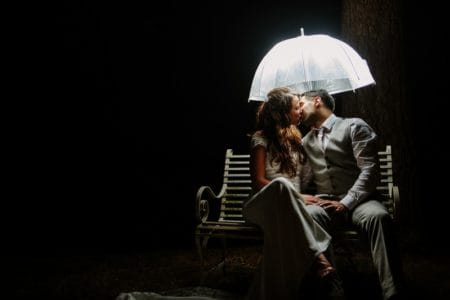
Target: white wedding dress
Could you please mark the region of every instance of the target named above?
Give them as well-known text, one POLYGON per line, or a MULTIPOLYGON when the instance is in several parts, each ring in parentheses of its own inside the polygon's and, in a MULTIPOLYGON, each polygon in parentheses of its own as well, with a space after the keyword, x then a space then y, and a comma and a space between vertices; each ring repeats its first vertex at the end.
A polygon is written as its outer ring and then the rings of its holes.
MULTIPOLYGON (((267 155, 266 168, 266 177, 272 180, 269 184, 252 196, 244 205, 243 212, 245 219, 260 226, 264 233, 263 259, 259 272, 256 276, 253 284, 246 298, 253 300, 282 299, 298 299, 302 280, 310 268, 316 256, 323 252, 328 248, 331 238, 312 218, 307 211, 300 192, 300 175, 293 178, 277 172, 280 167, 276 164, 270 165, 270 155, 267 155)), ((259 145, 267 147, 267 141, 257 132, 252 138, 252 147, 259 145)), ((300 164, 298 172, 299 175, 302 167, 300 164)))

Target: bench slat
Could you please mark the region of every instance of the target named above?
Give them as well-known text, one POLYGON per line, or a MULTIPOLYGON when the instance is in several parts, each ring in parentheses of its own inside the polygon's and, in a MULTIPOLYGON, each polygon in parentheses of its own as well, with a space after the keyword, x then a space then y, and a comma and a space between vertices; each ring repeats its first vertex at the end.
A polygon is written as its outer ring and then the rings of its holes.
POLYGON ((249 193, 242 194, 238 193, 240 194, 235 194, 227 193, 223 196, 227 198, 230 197, 248 197, 249 193))
POLYGON ((250 157, 250 155, 248 154, 232 154, 226 157, 229 158, 244 158, 249 159, 250 157))
POLYGON ((243 220, 243 215, 241 214, 231 214, 221 213, 221 217, 227 217, 238 218, 243 220))
POLYGON ((247 161, 231 161, 227 162, 227 164, 232 165, 239 165, 237 164, 241 165, 248 164, 250 163, 247 161))
POLYGON ((228 164, 226 167, 225 165, 225 170, 228 171, 250 171, 250 168, 248 167, 238 168, 240 167, 230 167, 228 164))
POLYGON ((253 188, 249 187, 243 186, 244 187, 240 186, 227 186, 227 190, 249 190, 249 191, 253 188))
POLYGON ((224 181, 226 183, 246 183, 251 184, 251 180, 231 180, 227 178, 225 178, 224 181))
POLYGON ((221 209, 223 210, 222 211, 226 212, 229 211, 242 211, 242 207, 225 207, 221 209))
POLYGON ((241 200, 223 200, 222 203, 227 204, 238 204, 242 205, 243 203, 243 201, 241 200))

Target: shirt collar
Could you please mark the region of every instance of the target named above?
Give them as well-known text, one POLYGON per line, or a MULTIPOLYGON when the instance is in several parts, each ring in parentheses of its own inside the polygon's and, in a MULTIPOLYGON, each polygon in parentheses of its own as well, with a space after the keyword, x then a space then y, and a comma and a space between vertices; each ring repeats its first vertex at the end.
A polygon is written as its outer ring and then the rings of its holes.
POLYGON ((326 132, 330 132, 333 126, 337 119, 336 115, 334 114, 332 114, 323 122, 321 127, 325 128, 326 132))

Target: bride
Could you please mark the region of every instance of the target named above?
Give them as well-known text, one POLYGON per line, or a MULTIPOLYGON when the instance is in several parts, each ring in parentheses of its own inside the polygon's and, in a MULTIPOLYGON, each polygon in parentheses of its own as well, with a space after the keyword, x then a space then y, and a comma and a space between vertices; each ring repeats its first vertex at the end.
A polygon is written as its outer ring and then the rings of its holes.
POLYGON ((313 204, 317 201, 312 195, 301 195, 301 174, 306 174, 306 158, 301 142, 301 134, 297 127, 301 118, 301 110, 298 96, 288 88, 274 88, 268 95, 268 100, 261 105, 257 112, 257 130, 253 135, 251 141, 251 161, 250 168, 252 180, 253 194, 244 205, 243 215, 247 221, 259 225, 264 233, 264 240, 263 259, 260 271, 255 280, 248 294, 247 299, 299 299, 301 282, 307 273, 311 271, 319 279, 335 274, 335 270, 324 254, 330 243, 331 237, 315 222, 306 209, 306 205, 313 204))

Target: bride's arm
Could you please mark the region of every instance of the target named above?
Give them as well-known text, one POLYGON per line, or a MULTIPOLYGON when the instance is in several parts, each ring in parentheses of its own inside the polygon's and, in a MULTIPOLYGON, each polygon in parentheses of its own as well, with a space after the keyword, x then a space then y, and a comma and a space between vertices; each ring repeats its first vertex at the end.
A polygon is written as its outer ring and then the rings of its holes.
POLYGON ((261 189, 271 181, 266 178, 266 168, 265 170, 266 155, 267 155, 265 147, 260 145, 256 145, 258 146, 253 147, 251 151, 250 160, 250 172, 251 176, 252 186, 255 191, 259 191, 261 189))

